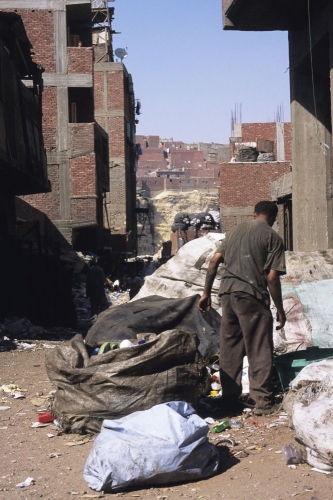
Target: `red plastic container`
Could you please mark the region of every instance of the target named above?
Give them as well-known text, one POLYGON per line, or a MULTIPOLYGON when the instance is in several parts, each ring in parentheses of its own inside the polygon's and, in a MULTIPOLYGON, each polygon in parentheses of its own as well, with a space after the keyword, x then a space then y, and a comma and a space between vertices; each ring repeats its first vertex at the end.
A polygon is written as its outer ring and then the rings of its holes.
POLYGON ((38 414, 38 421, 41 423, 47 423, 51 422, 55 420, 55 417, 49 412, 42 412, 38 414))

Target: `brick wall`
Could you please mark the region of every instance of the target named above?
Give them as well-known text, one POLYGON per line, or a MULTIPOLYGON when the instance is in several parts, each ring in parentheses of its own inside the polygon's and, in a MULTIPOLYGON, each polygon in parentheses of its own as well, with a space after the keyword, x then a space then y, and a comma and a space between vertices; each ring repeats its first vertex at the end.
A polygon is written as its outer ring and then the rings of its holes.
POLYGON ((109 111, 116 110, 120 110, 124 109, 124 76, 123 71, 108 71, 107 92, 107 107, 109 111))
POLYGON ((288 123, 284 123, 285 144, 285 159, 291 161, 292 155, 291 157, 292 145, 291 146, 292 138, 292 126, 290 122, 286 122, 288 123))
POLYGON ((151 136, 147 136, 148 146, 150 148, 158 148, 159 146, 160 139, 159 136, 155 136, 149 135, 151 136))
MULTIPOLYGON (((14 11, 22 17, 28 37, 33 47, 34 54, 34 62, 43 66, 46 72, 51 73, 56 71, 55 54, 54 25, 54 12, 49 10, 35 9, 14 9, 14 11)), ((13 9, 1 9, 5 11, 9 12, 13 9)))
POLYGON ((93 66, 93 51, 92 47, 87 48, 83 47, 67 47, 68 61, 68 73, 92 74, 93 66))
POLYGON ((69 149, 73 151, 85 151, 94 150, 94 123, 71 123, 67 126, 69 126, 69 149))
POLYGON ((143 154, 139 158, 139 164, 145 164, 146 162, 154 160, 155 161, 164 161, 164 162, 166 166, 166 162, 164 159, 163 150, 154 148, 155 149, 148 148, 143 150, 143 154))
POLYGON ((192 168, 194 169, 186 169, 185 172, 185 178, 191 178, 195 177, 204 178, 208 178, 217 179, 218 177, 218 171, 212 169, 206 170, 208 169, 196 169, 192 168))
MULTIPOLYGON (((70 164, 71 186, 71 197, 76 196, 81 196, 96 195, 96 177, 95 154, 93 153, 91 154, 70 159, 70 164)), ((89 219, 96 217, 91 213, 88 218, 89 219)))
POLYGON ((42 99, 43 99, 43 114, 42 118, 43 126, 43 135, 45 148, 48 152, 56 149, 57 145, 56 128, 57 130, 57 92, 56 87, 44 87, 42 99))
POLYGON ((222 163, 220 171, 220 207, 246 207, 254 205, 258 200, 270 200, 270 184, 286 173, 290 171, 290 162, 269 162, 265 163, 222 163))
POLYGON ((96 222, 96 214, 97 210, 96 206, 97 200, 96 198, 75 198, 71 200, 71 217, 72 221, 79 222, 96 222))
POLYGON ((110 140, 109 149, 110 157, 125 157, 125 121, 123 117, 109 117, 109 127, 108 132, 110 140))
MULTIPOLYGON (((96 111, 100 111, 104 109, 104 73, 100 71, 95 71, 94 74, 94 101, 95 109, 96 111)), ((102 120, 99 117, 98 120, 102 120)))
POLYGON ((59 165, 48 165, 48 177, 50 181, 51 185, 51 193, 42 193, 33 195, 21 196, 20 198, 24 201, 29 204, 33 207, 45 213, 51 220, 56 220, 60 219, 60 204, 59 181, 59 165))
POLYGON ((171 150, 170 157, 170 161, 172 165, 176 168, 177 168, 184 165, 185 164, 192 164, 196 162, 202 162, 203 165, 204 163, 204 158, 203 153, 202 151, 188 150, 184 149, 184 150, 177 151, 171 150))
MULTIPOLYGON (((246 123, 242 124, 242 138, 243 142, 255 142, 259 139, 274 141, 274 153, 277 158, 277 139, 276 122, 268 122, 266 123, 246 123)), ((290 162, 291 158, 291 123, 284 123, 285 145, 285 160, 290 162)))
POLYGON ((126 172, 125 165, 119 165, 110 169, 110 190, 109 197, 112 207, 110 214, 110 225, 112 233, 117 232, 122 233, 126 231, 126 181, 125 183, 126 176, 126 172))

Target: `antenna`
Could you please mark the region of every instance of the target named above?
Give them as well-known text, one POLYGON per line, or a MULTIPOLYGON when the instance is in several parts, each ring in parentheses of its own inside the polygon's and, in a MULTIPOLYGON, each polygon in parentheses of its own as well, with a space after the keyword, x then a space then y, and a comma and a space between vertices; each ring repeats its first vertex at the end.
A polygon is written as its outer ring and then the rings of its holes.
POLYGON ((91 5, 92 9, 98 9, 105 8, 105 4, 106 2, 102 0, 91 0, 91 5))
POLYGON ((120 60, 121 58, 121 63, 125 57, 126 58, 128 54, 126 50, 127 49, 122 48, 118 48, 115 50, 115 54, 120 60))

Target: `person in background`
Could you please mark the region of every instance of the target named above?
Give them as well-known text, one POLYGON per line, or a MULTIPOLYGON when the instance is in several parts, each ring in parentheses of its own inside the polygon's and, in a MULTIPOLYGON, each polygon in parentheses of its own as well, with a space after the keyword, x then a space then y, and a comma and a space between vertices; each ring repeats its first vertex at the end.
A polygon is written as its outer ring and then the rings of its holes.
POLYGON ((91 318, 109 308, 109 304, 107 300, 105 292, 106 278, 104 271, 100 265, 100 261, 97 261, 90 269, 87 274, 86 289, 86 296, 90 298, 91 310, 91 318))
POLYGON ((277 205, 270 201, 262 201, 256 204, 253 215, 254 220, 241 223, 233 228, 219 246, 210 262, 206 277, 204 292, 197 305, 203 314, 209 311, 211 303, 211 291, 219 264, 224 263, 219 293, 222 304, 222 316, 220 338, 220 376, 222 387, 221 407, 225 409, 239 406, 238 399, 242 391, 241 381, 243 357, 248 355, 249 367, 250 397, 255 403, 254 413, 258 415, 269 414, 279 409, 274 403, 271 385, 271 379, 273 363, 273 320, 270 308, 270 294, 277 309, 278 330, 284 327, 286 319, 282 299, 280 276, 286 273, 284 249, 283 241, 272 227, 277 217, 277 205))
POLYGON ((128 280, 128 286, 130 291, 129 292, 129 296, 130 300, 136 296, 143 285, 143 281, 140 277, 135 275, 135 273, 132 273, 132 274, 128 280))

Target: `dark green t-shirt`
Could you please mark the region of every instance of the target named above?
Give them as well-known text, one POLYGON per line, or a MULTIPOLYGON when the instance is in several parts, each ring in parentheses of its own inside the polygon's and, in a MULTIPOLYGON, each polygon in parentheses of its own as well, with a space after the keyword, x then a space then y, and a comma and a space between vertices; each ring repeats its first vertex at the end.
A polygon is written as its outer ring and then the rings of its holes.
POLYGON ((227 233, 226 237, 217 248, 216 252, 224 254, 224 262, 219 293, 221 295, 239 291, 245 292, 255 296, 266 303, 269 303, 269 293, 267 289, 267 273, 272 269, 279 272, 281 275, 286 273, 284 246, 281 237, 269 225, 264 219, 257 218, 252 221, 244 222, 234 227, 231 231, 227 233))

